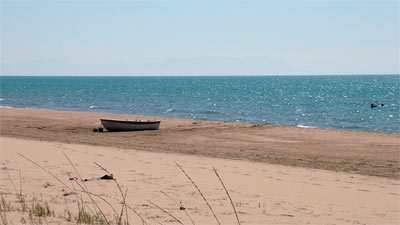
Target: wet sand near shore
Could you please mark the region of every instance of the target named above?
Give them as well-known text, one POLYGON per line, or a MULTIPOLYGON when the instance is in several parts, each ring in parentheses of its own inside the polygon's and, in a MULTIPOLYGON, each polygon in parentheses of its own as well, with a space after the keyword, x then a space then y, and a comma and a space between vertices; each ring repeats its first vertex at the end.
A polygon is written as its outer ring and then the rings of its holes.
POLYGON ((290 127, 283 127, 208 121, 198 120, 153 117, 83 112, 1 108, 1 136, 55 142, 115 147, 119 148, 153 152, 175 153, 219 158, 243 160, 271 164, 276 164, 299 167, 329 170, 397 179, 400 177, 400 134, 392 134, 360 132, 290 127), (100 127, 100 118, 115 119, 161 119, 160 130, 154 131, 126 132, 110 132, 94 133, 91 129, 100 127))

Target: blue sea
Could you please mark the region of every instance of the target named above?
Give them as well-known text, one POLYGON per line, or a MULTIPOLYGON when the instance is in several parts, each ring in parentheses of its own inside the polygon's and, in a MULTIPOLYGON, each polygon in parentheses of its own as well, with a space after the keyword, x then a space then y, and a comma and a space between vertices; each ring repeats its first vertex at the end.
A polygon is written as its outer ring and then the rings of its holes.
POLYGON ((78 111, 111 113, 197 119, 283 126, 289 126, 389 133, 400 133, 400 75, 355 75, 353 76, 205 76, 194 77, 190 76, 158 77, 50 77, 26 77, 0 76, 0 107, 6 107, 78 111), (371 109, 371 103, 385 104, 371 109))

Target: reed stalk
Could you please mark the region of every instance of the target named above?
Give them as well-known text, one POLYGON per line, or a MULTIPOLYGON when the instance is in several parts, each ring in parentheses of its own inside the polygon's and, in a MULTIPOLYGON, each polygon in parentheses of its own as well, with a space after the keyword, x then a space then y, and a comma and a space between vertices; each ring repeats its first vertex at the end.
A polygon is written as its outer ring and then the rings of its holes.
MULTIPOLYGON (((171 197, 166 193, 162 191, 159 191, 170 199, 175 203, 176 203, 179 208, 181 206, 181 204, 171 197)), ((195 225, 194 221, 193 220, 189 214, 186 209, 184 210, 183 210, 192 223, 194 225, 195 225)))
POLYGON ((18 192, 14 183, 9 173, 8 168, 5 169, 5 170, 10 181, 14 189, 16 196, 18 196, 18 192))
POLYGON ((213 169, 215 173, 223 187, 229 199, 235 214, 238 224, 241 225, 237 212, 231 197, 226 187, 225 186, 225 185, 218 173, 216 169, 213 166, 213 169))
POLYGON ((49 171, 45 168, 40 165, 32 160, 19 153, 16 153, 20 156, 30 162, 44 171, 54 178, 59 182, 65 187, 71 191, 72 193, 73 191, 71 187, 70 187, 66 184, 60 179, 55 175, 49 171))
POLYGON ((126 216, 126 221, 127 225, 129 225, 129 217, 127 207, 126 201, 126 197, 128 192, 128 188, 126 188, 125 196, 124 201, 126 216))
POLYGON ((152 202, 148 200, 148 202, 156 207, 168 215, 172 218, 174 219, 179 223, 183 225, 184 225, 181 221, 171 214, 159 206, 152 202))
MULTIPOLYGON (((124 208, 126 208, 125 203, 125 197, 122 189, 120 185, 114 177, 113 179, 112 179, 118 188, 121 194, 123 200, 123 204, 121 209, 121 213, 119 218, 119 222, 121 222, 122 217, 124 208)), ((112 175, 107 169, 96 162, 93 163, 98 166, 101 169, 107 173, 107 175, 112 175)), ((127 211, 126 212, 127 214, 127 211)))
POLYGON ((179 164, 175 161, 174 161, 177 166, 184 174, 194 186, 200 194, 207 205, 212 213, 218 224, 221 225, 221 224, 216 215, 214 211, 209 203, 199 188, 191 178, 179 164))
POLYGON ((129 205, 127 204, 126 206, 138 216, 141 220, 143 225, 149 225, 147 223, 141 215, 134 209, 129 205))
POLYGON ((88 189, 85 184, 86 183, 82 182, 82 178, 79 173, 75 166, 74 166, 72 162, 66 154, 64 151, 63 153, 65 157, 68 161, 72 167, 75 171, 79 179, 83 185, 84 189, 83 189, 84 191, 88 196, 91 200, 95 207, 96 208, 98 209, 101 214, 108 225, 110 225, 109 220, 108 222, 107 218, 101 209, 94 200, 90 194, 88 194, 88 189))

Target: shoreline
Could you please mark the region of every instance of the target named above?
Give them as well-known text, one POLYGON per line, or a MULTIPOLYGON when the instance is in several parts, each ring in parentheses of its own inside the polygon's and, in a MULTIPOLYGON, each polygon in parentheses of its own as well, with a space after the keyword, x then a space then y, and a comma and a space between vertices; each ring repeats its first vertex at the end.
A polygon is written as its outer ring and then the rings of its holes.
POLYGON ((69 77, 39 78, 5 78, 1 105, 21 108, 39 108, 50 110, 58 110, 139 115, 207 120, 247 123, 263 125, 284 126, 309 126, 324 129, 344 130, 369 132, 400 133, 399 129, 398 110, 399 103, 395 97, 400 91, 395 88, 399 81, 395 76, 363 77, 317 77, 292 78, 286 77, 269 78, 257 77, 252 78, 240 77, 225 78, 221 77, 211 78, 174 78, 148 77, 138 78, 130 77, 75 78, 69 77), (384 107, 370 109, 371 103, 377 102, 384 103, 384 107), (356 88, 358 92, 351 92, 352 88, 356 88), (365 97, 366 92, 369 97, 365 97))
POLYGON ((311 168, 398 179, 400 178, 400 170, 398 166, 400 162, 400 135, 396 134, 330 130, 314 128, 282 127, 199 120, 197 120, 127 115, 65 111, 40 110, 9 108, 0 108, 1 118, 1 136, 45 141, 92 145, 155 152, 177 153, 187 155, 196 155, 217 158, 244 160, 269 164, 278 164, 297 167, 311 168), (119 119, 161 119, 160 130, 154 131, 130 132, 113 132, 93 133, 92 129, 100 126, 100 118, 119 119))
POLYGON ((68 112, 87 113, 104 114, 117 115, 121 116, 151 118, 156 118, 160 120, 165 119, 189 120, 198 121, 207 121, 221 123, 231 123, 235 124, 254 125, 258 126, 281 127, 295 128, 312 129, 317 129, 333 131, 354 132, 364 133, 385 134, 389 134, 400 135, 400 133, 392 133, 376 131, 362 131, 346 129, 323 128, 299 124, 295 126, 290 126, 278 125, 268 124, 246 123, 232 121, 228 121, 204 119, 198 119, 190 118, 159 116, 128 114, 115 113, 103 112, 86 111, 53 109, 39 108, 23 108, 7 106, 0 106, 0 110, 3 109, 22 109, 40 111, 45 111, 68 112))

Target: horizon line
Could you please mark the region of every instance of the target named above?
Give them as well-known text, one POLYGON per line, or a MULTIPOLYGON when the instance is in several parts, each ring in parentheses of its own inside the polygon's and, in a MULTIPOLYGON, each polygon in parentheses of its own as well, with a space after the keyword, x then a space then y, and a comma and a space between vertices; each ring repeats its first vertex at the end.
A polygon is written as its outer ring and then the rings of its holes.
POLYGON ((76 75, 66 74, 56 74, 58 75, 53 74, 37 75, 38 74, 32 75, 23 74, 19 75, 6 75, 0 74, 0 77, 239 77, 248 76, 246 77, 278 76, 369 76, 386 75, 391 76, 400 75, 400 73, 372 73, 370 74, 257 74, 259 75, 251 74, 227 74, 209 75, 211 74, 201 75, 174 74, 156 75, 121 75, 115 74, 117 75, 90 75, 80 74, 76 75))

